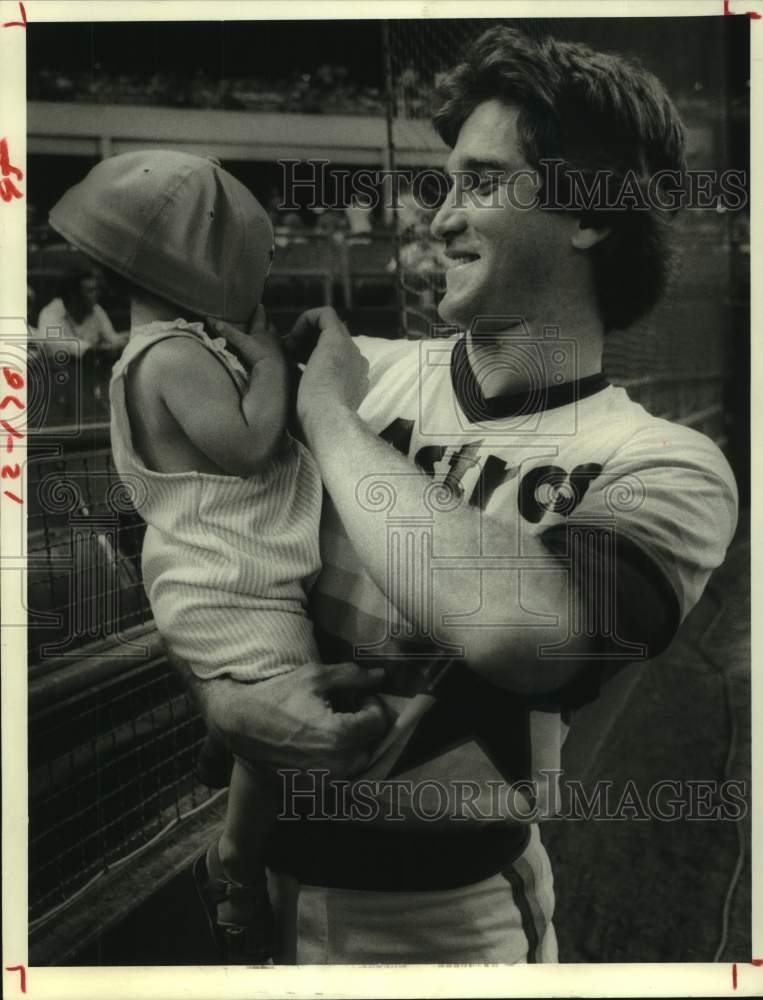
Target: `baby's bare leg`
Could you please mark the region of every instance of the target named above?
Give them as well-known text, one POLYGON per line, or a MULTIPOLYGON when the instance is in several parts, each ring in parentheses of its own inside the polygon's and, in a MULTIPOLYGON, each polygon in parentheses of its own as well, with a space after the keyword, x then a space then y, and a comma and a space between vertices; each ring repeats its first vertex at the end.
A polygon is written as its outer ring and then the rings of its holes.
POLYGON ((265 876, 264 855, 266 840, 274 828, 276 813, 275 786, 262 775, 237 759, 234 764, 229 791, 225 826, 218 845, 219 857, 225 875, 232 880, 247 885, 263 880, 265 876))
POLYGON ((276 801, 272 782, 237 759, 234 764, 231 780, 225 826, 219 841, 211 846, 206 855, 207 882, 205 893, 211 907, 218 941, 225 964, 271 964, 273 959, 274 937, 273 913, 268 895, 264 857, 266 841, 274 827, 276 815, 276 801))

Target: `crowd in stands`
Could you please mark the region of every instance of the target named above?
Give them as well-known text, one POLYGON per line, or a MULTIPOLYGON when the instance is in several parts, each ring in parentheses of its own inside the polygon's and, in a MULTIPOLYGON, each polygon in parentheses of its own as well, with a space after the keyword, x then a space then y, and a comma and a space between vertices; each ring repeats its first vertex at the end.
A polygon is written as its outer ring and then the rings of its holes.
POLYGON ((72 73, 53 70, 42 70, 27 81, 28 100, 143 105, 225 110, 273 111, 319 114, 323 113, 379 115, 384 113, 384 95, 381 87, 352 83, 344 66, 323 65, 312 73, 296 71, 282 77, 258 78, 214 78, 200 70, 193 74, 157 73, 149 77, 144 74, 113 74, 97 71, 72 73))
MULTIPOLYGON (((27 82, 28 100, 161 106, 217 110, 269 111, 295 113, 381 115, 386 112, 384 87, 352 82, 344 65, 323 65, 313 72, 294 70, 288 75, 273 77, 220 78, 211 76, 200 69, 191 75, 160 71, 148 77, 145 73, 117 74, 94 70, 73 73, 47 68, 31 75, 27 82)), ((431 99, 436 77, 424 79, 414 66, 405 66, 396 74, 394 82, 394 114, 414 118, 428 117, 431 110, 431 99)))

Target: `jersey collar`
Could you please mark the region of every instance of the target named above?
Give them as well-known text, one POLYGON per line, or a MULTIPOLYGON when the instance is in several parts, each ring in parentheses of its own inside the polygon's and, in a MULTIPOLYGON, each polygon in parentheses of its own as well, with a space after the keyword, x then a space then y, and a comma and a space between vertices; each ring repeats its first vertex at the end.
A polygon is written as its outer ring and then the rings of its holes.
POLYGON ((451 360, 451 380, 454 392, 460 406, 470 423, 477 423, 526 415, 551 409, 581 400, 608 387, 610 383, 601 372, 558 385, 543 385, 526 392, 513 392, 486 399, 483 395, 469 360, 466 345, 466 337, 462 336, 455 344, 451 360))

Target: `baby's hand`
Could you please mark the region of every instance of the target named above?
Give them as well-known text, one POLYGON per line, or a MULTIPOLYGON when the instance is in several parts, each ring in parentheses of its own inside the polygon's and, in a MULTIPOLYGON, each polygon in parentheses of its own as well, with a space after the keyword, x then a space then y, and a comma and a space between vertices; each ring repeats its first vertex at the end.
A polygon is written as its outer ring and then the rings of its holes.
POLYGON ((242 332, 234 326, 222 320, 208 318, 207 322, 216 333, 224 338, 250 368, 265 358, 284 358, 279 340, 274 327, 268 324, 264 308, 261 304, 257 309, 250 323, 247 333, 242 332))

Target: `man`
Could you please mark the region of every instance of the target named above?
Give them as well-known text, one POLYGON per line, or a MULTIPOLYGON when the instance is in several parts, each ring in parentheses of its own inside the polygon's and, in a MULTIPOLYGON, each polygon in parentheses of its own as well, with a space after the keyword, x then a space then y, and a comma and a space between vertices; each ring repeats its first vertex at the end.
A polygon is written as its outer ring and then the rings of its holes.
POLYGON ((371 773, 398 778, 365 811, 309 775, 298 784, 285 777, 284 814, 270 860, 280 921, 282 961, 313 963, 556 961, 551 870, 535 820, 551 813, 568 711, 592 698, 620 664, 663 651, 722 559, 735 527, 737 494, 729 467, 712 442, 688 429, 651 417, 600 374, 603 338, 647 313, 663 291, 668 264, 663 211, 581 205, 576 175, 590 186, 604 170, 614 179, 683 169, 683 130, 662 85, 639 67, 580 45, 532 40, 508 28, 487 31, 441 85, 435 124, 451 150, 447 168, 453 184, 431 227, 450 262, 440 316, 466 334, 421 342, 355 339, 325 311, 305 316, 295 335, 319 324, 321 333, 301 379, 296 407, 307 442, 319 464, 328 495, 321 536, 324 568, 313 593, 312 611, 325 660, 385 667, 384 680, 346 665, 298 672, 245 688, 224 680, 196 686, 211 729, 267 766, 329 768, 342 775, 373 765, 371 773), (371 699, 361 700, 359 716, 331 711, 324 698, 332 684, 369 693, 376 683, 396 719, 380 760, 367 749, 384 724, 371 699))
POLYGON ((108 315, 99 303, 99 275, 95 270, 73 269, 62 277, 58 290, 59 294, 42 309, 39 315, 36 335, 41 339, 64 337, 78 345, 80 356, 90 350, 120 350, 126 345, 127 333, 120 334, 115 331, 108 315))

